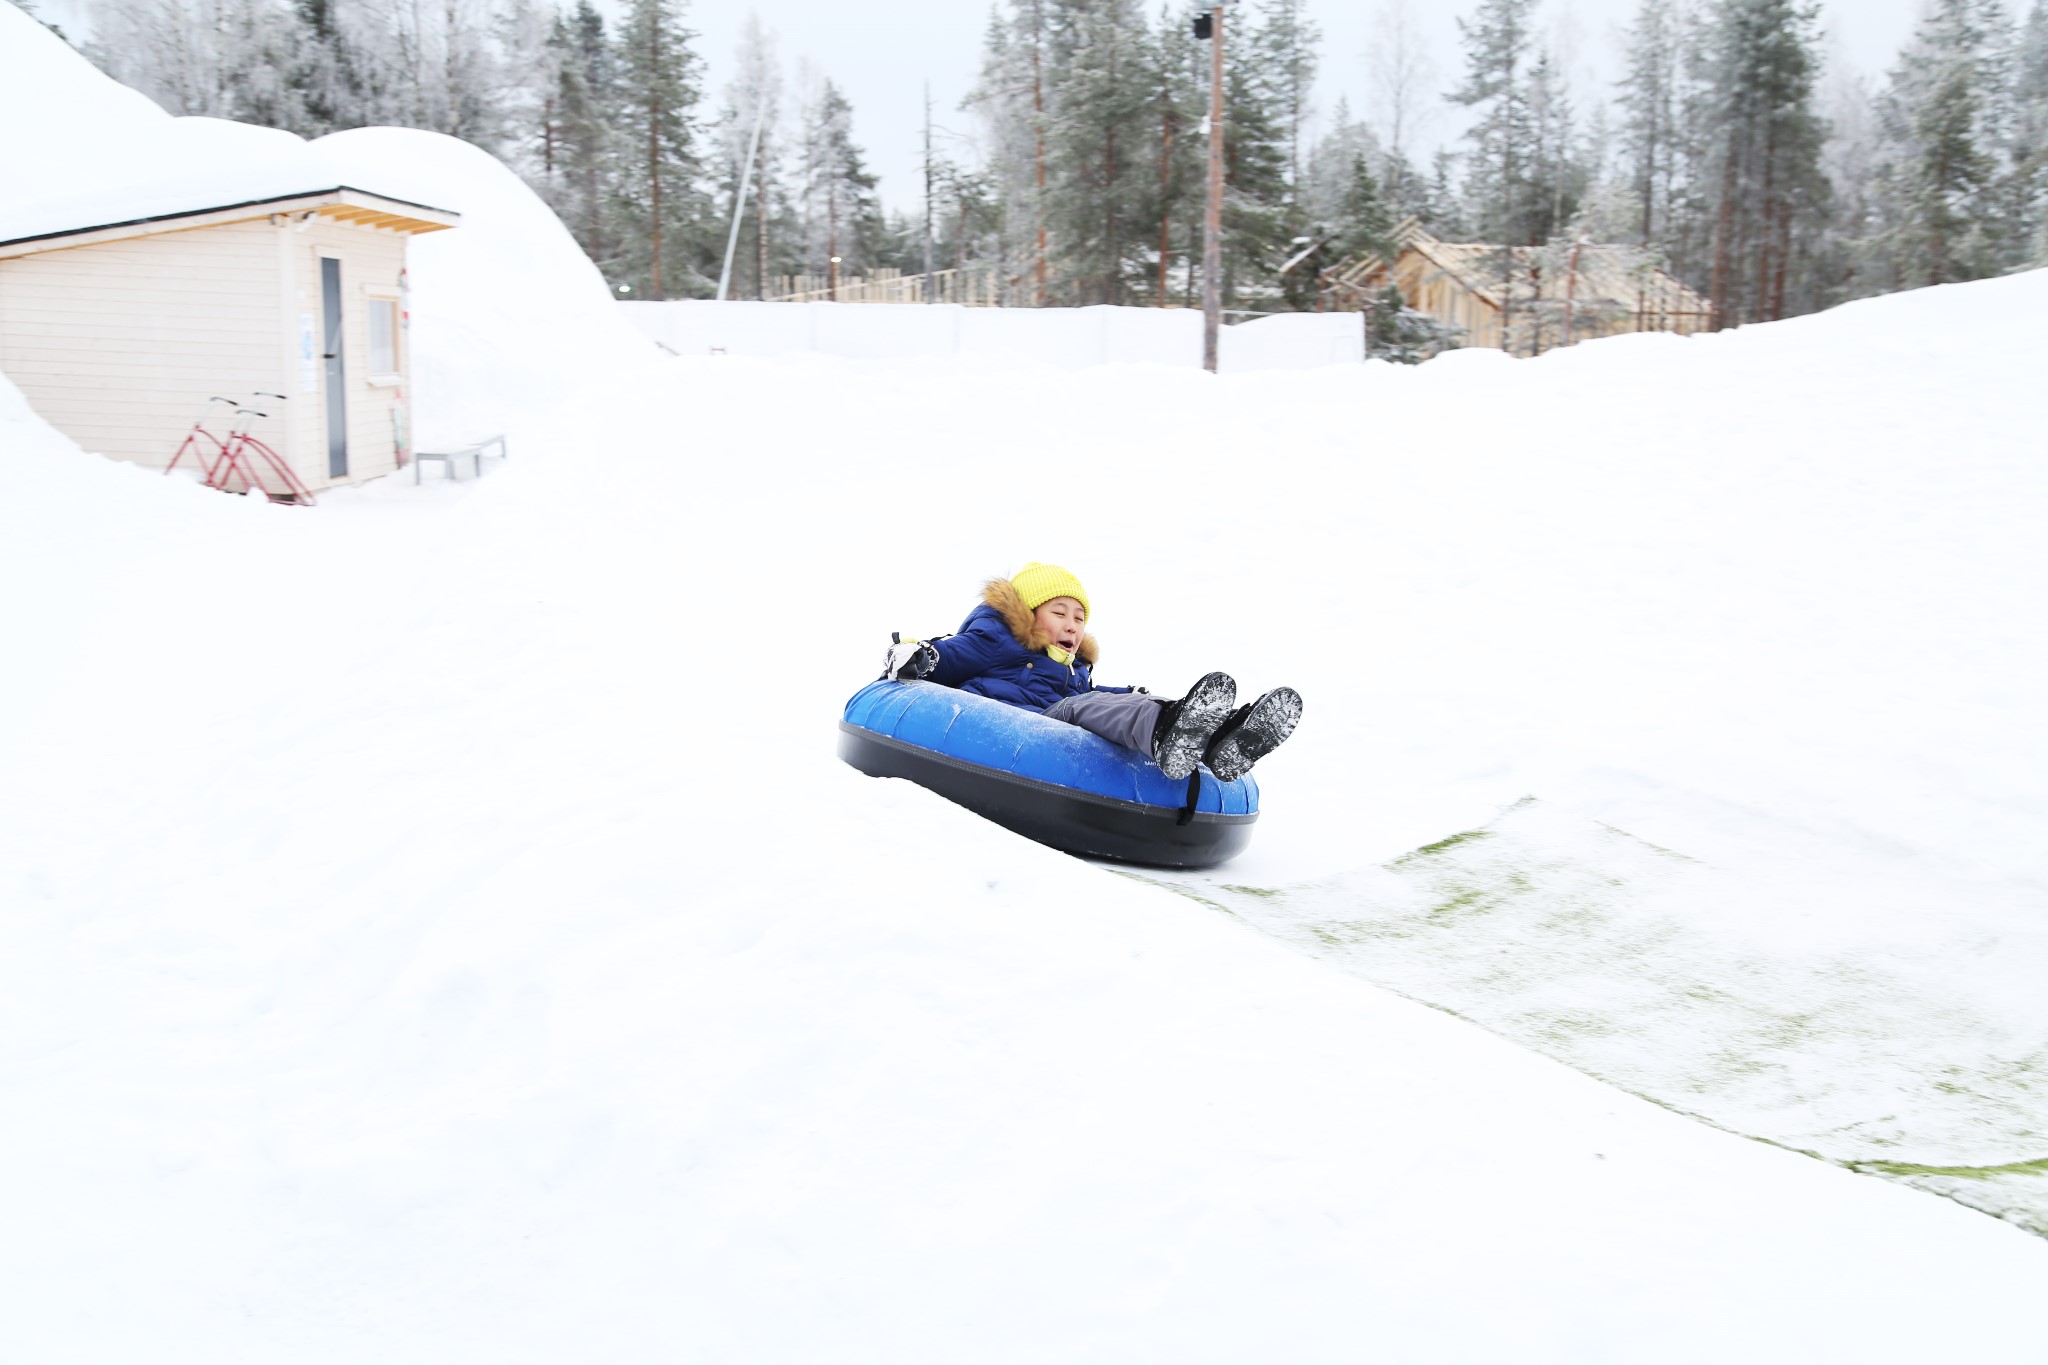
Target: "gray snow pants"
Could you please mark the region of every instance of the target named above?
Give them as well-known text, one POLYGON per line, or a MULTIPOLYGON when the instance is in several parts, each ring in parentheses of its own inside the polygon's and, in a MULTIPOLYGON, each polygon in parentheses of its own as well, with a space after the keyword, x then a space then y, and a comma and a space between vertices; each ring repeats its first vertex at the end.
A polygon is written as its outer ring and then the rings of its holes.
POLYGON ((1121 746, 1151 755, 1156 725, 1164 705, 1159 699, 1141 693, 1088 692, 1062 699, 1043 713, 1050 718, 1078 726, 1121 746))

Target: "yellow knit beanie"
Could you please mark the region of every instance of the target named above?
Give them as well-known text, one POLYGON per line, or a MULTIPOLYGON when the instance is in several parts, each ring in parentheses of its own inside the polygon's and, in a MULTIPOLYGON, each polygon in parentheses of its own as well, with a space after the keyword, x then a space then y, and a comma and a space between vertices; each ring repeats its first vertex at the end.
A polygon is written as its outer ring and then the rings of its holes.
POLYGON ((1079 580, 1065 568, 1033 561, 1026 564, 1011 580, 1012 586, 1019 592, 1027 608, 1035 611, 1040 605, 1059 597, 1071 597, 1079 601, 1086 613, 1093 615, 1088 596, 1079 580))

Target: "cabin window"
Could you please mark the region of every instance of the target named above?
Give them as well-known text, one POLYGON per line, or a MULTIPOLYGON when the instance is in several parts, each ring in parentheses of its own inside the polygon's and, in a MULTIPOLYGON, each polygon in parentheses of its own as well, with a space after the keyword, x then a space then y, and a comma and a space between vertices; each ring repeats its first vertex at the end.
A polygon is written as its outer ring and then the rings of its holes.
POLYGON ((399 346, 400 327, 399 301, 395 298, 372 297, 368 302, 368 321, 369 369, 371 377, 397 376, 400 367, 399 346))

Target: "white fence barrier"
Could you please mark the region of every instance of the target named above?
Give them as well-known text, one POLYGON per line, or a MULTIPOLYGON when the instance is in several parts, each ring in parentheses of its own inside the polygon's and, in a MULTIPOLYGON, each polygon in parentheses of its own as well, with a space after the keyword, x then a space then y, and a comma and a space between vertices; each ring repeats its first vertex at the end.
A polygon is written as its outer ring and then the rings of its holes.
MULTIPOLYGON (((812 352, 864 359, 957 355, 1007 357, 1071 368, 1120 362, 1200 368, 1203 317, 1197 311, 1101 306, 1072 309, 1008 309, 931 305, 673 301, 619 303, 642 332, 679 354, 777 355, 812 352)), ((1219 368, 1227 372, 1308 368, 1362 361, 1363 323, 1359 313, 1279 314, 1225 327, 1220 337, 1219 368)))

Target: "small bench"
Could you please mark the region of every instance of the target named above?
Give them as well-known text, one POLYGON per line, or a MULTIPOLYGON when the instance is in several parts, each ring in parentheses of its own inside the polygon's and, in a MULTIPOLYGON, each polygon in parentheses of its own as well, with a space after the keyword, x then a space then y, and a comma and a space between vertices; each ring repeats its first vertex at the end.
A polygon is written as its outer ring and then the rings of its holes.
POLYGON ((448 477, 459 479, 459 474, 455 461, 461 458, 472 458, 475 477, 481 477, 481 455, 489 448, 495 446, 497 457, 508 460, 509 455, 506 439, 502 433, 471 444, 448 450, 436 451, 416 450, 413 454, 416 485, 421 483, 421 466, 428 461, 440 461, 444 466, 448 477))

